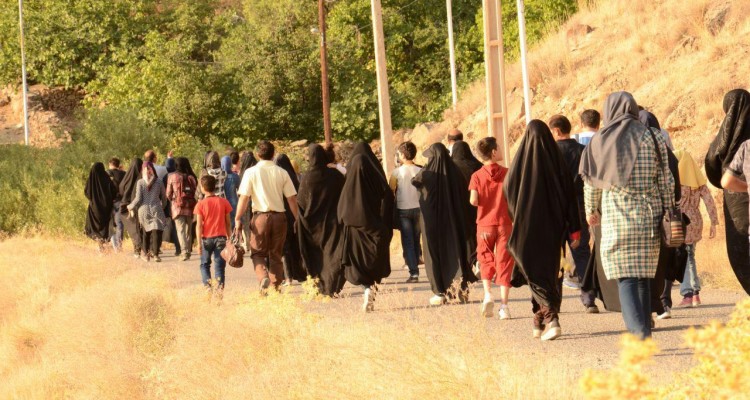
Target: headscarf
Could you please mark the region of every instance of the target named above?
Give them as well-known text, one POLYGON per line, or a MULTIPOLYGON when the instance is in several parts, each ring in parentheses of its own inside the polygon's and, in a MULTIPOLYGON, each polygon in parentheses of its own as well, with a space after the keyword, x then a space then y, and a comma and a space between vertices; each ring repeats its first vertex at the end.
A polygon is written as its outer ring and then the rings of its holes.
POLYGON ((254 156, 251 152, 244 152, 241 157, 240 162, 240 174, 241 178, 244 178, 244 175, 247 170, 255 165, 257 162, 254 156))
POLYGON ((365 142, 360 142, 355 145, 351 154, 351 160, 355 156, 360 154, 366 156, 376 167, 378 171, 382 176, 383 178, 387 180, 384 170, 380 162, 372 150, 369 144, 365 142))
POLYGON ((85 194, 89 202, 87 213, 85 232, 89 236, 96 239, 106 240, 109 236, 109 225, 114 205, 114 200, 118 191, 105 169, 104 164, 100 162, 96 162, 91 167, 85 188, 85 194))
POLYGON ((167 173, 171 173, 176 171, 176 162, 175 158, 167 158, 165 162, 165 167, 167 171, 167 173))
POLYGON ((723 103, 723 109, 726 115, 719 131, 716 137, 711 144, 705 159, 705 167, 708 180, 716 187, 721 188, 721 178, 724 171, 732 161, 741 144, 750 138, 750 92, 743 89, 735 89, 725 95, 723 103))
POLYGON ((225 156, 221 158, 221 167, 227 174, 231 174, 232 172, 232 168, 231 157, 229 156, 225 156))
POLYGON ((135 195, 137 182, 141 179, 141 171, 143 166, 143 162, 139 157, 132 160, 129 168, 120 184, 120 193, 122 197, 122 207, 127 206, 132 200, 135 195))
POLYGON ((450 157, 452 159, 463 175, 466 181, 467 187, 473 173, 482 168, 483 164, 472 154, 469 144, 463 141, 458 141, 453 145, 450 157))
POLYGON ((706 184, 706 179, 701 172, 697 164, 691 154, 685 150, 678 150, 673 153, 679 161, 679 177, 681 185, 690 187, 693 189, 697 189, 706 184))
POLYGON ((294 186, 295 190, 299 190, 299 181, 296 173, 293 167, 289 158, 286 154, 278 154, 275 160, 275 164, 286 171, 289 175, 291 179, 294 186))
POLYGON ((143 164, 142 173, 141 171, 142 179, 147 183, 147 189, 150 191, 157 177, 156 171, 153 163, 149 162, 145 162, 143 164))
POLYGON ((643 124, 649 128, 654 128, 658 131, 662 131, 658 120, 654 114, 646 110, 640 110, 638 116, 639 121, 643 124))
POLYGON ((374 161, 375 157, 370 149, 369 153, 364 149, 369 149, 368 145, 362 142, 357 145, 350 161, 345 183, 337 210, 339 219, 344 225, 359 227, 382 227, 384 223, 390 228, 392 215, 388 215, 381 209, 384 197, 392 193, 380 164, 374 161))
POLYGON ((640 140, 647 129, 638 119, 638 106, 632 95, 626 92, 614 92, 607 98, 604 111, 604 126, 598 133, 593 136, 591 141, 584 151, 581 158, 580 171, 581 176, 584 181, 600 189, 607 189, 613 186, 623 187, 627 185, 635 165, 640 140))

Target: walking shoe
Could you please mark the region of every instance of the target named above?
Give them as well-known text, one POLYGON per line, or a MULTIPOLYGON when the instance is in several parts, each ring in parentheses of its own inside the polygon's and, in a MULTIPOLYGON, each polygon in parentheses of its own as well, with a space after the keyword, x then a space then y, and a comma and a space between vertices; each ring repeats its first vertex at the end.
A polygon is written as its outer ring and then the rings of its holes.
POLYGON ((419 279, 420 278, 416 275, 412 275, 404 282, 407 283, 418 283, 419 279))
POLYGON ((158 263, 162 261, 160 257, 160 255, 159 257, 158 255, 154 257, 154 261, 158 263))
POLYGON ((699 294, 695 294, 692 298, 692 307, 696 307, 701 305, 701 302, 699 294))
POLYGON ((367 313, 375 311, 374 310, 374 294, 371 289, 372 288, 366 288, 363 296, 364 300, 363 307, 363 311, 367 313))
POLYGON ((580 290, 580 285, 577 281, 572 278, 565 277, 563 281, 563 286, 567 288, 576 290, 580 290))
POLYGON ((190 260, 191 256, 191 253, 185 253, 184 258, 185 256, 185 261, 186 261, 190 260))
POLYGON ((435 295, 429 299, 429 304, 434 306, 438 306, 443 305, 447 302, 445 295, 440 294, 436 295, 435 295))
POLYGON ((535 324, 532 331, 533 338, 539 339, 541 336, 545 328, 544 324, 538 325, 538 326, 535 324))
POLYGON ((662 320, 666 319, 670 319, 672 317, 671 312, 671 308, 669 307, 664 307, 665 311, 665 312, 659 315, 657 315, 657 319, 662 320))
POLYGON ((586 306, 586 313, 593 314, 598 314, 600 311, 596 305, 589 305, 591 306, 586 306))
POLYGON ((141 257, 140 252, 141 251, 137 251, 133 253, 133 257, 137 259, 141 257))
POLYGON ((263 296, 267 295, 269 286, 271 282, 269 278, 267 277, 266 277, 261 280, 259 287, 260 292, 262 296, 263 296))
POLYGON ((188 258, 187 254, 183 254, 180 258, 180 261, 187 261, 188 259, 188 258))
POLYGON ((541 340, 546 341, 553 340, 557 338, 561 335, 561 328, 557 320, 553 320, 547 327, 545 331, 541 335, 541 340))
POLYGON ((504 320, 511 319, 508 306, 506 304, 502 304, 498 313, 499 319, 504 320))
POLYGON ((488 301, 484 301, 481 306, 481 315, 487 318, 491 318, 493 316, 494 310, 494 301, 490 300, 488 301))
POLYGON ((685 296, 682 301, 678 304, 678 307, 683 308, 689 307, 693 307, 694 305, 694 303, 693 296, 687 297, 689 296, 685 296))
POLYGON ((457 298, 460 304, 467 304, 469 301, 469 289, 460 289, 457 294, 457 298))

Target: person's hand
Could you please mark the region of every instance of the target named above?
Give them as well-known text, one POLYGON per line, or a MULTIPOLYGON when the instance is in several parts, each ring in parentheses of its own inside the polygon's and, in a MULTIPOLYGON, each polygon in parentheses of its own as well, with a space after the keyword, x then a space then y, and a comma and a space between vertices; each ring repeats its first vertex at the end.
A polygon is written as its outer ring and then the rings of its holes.
POLYGON ((168 151, 167 156, 167 158, 173 158, 173 150, 169 150, 171 151, 168 151))
POLYGON ((580 240, 575 240, 570 243, 570 248, 573 249, 577 249, 580 245, 580 240))
POLYGON ((591 215, 590 215, 587 220, 589 226, 594 227, 599 225, 600 223, 600 217, 599 213, 595 213, 591 215))
POLYGON ((241 231, 243 227, 242 223, 240 219, 235 219, 235 231, 241 231))
POLYGON ((716 237, 716 229, 717 225, 711 225, 709 234, 709 238, 712 239, 716 237))
POLYGON ((128 212, 129 217, 132 219, 136 218, 135 217, 135 211, 131 209, 128 212))
POLYGON ((203 251, 203 247, 202 240, 198 243, 198 255, 201 256, 202 256, 203 251))

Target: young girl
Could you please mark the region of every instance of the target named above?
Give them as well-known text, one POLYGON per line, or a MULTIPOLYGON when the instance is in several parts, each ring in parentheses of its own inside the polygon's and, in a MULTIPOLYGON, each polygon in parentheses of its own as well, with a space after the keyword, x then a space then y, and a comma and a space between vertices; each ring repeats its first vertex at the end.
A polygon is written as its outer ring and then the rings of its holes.
POLYGON ((142 237, 142 247, 147 262, 153 257, 156 262, 161 262, 159 254, 162 234, 166 224, 166 218, 164 212, 164 206, 166 199, 165 189, 160 179, 157 179, 156 170, 151 162, 144 162, 141 174, 143 178, 137 182, 136 194, 132 201, 127 207, 131 214, 137 210, 138 219, 140 223, 144 233, 142 237))

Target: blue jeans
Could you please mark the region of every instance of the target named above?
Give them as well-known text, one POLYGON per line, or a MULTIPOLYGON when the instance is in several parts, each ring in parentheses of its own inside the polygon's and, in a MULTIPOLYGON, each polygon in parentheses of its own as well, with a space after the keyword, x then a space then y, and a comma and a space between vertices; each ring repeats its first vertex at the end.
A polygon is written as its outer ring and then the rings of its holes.
POLYGON ((651 337, 651 308, 650 279, 646 278, 619 278, 617 281, 622 313, 628 331, 634 335, 642 339, 651 337))
POLYGON ((418 266, 419 258, 421 254, 420 239, 421 232, 420 223, 421 216, 419 208, 412 209, 398 210, 400 225, 402 247, 404 252, 404 257, 411 276, 419 276, 419 271, 418 266))
POLYGON ((680 294, 684 297, 691 297, 695 294, 699 294, 701 287, 700 280, 698 276, 695 258, 695 243, 690 245, 686 245, 687 261, 684 278, 680 286, 680 294))
POLYGON ((225 260, 221 257, 220 253, 226 247, 227 238, 223 236, 218 237, 204 238, 201 241, 202 251, 200 269, 204 286, 211 287, 211 258, 213 257, 215 264, 215 277, 218 289, 223 289, 225 282, 225 260))

